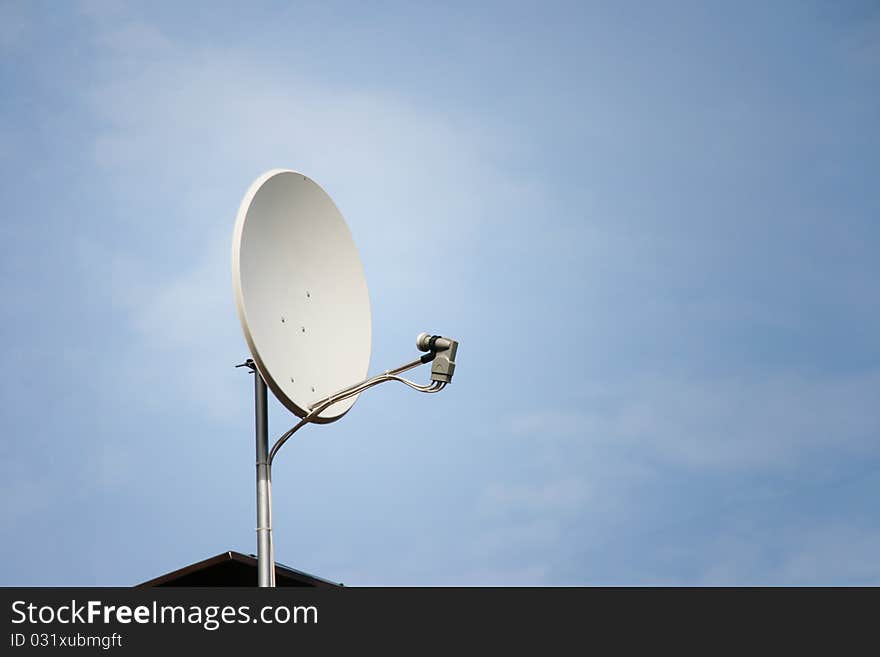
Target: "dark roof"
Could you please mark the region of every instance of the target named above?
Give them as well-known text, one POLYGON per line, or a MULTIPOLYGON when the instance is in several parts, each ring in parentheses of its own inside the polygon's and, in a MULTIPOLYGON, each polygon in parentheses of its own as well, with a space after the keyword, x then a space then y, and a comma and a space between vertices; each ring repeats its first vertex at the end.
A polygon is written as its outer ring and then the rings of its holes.
MULTIPOLYGON (((228 551, 136 585, 138 587, 173 587, 257 586, 257 558, 253 555, 247 555, 232 551, 228 551)), ((334 587, 343 585, 311 575, 276 562, 276 587, 334 587)))

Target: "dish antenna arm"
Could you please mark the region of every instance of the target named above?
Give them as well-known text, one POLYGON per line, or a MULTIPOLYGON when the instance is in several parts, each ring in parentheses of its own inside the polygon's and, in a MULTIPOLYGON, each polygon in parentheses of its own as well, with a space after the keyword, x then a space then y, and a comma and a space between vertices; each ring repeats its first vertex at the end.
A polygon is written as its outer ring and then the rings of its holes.
POLYGON ((277 439, 268 454, 268 466, 272 465, 275 455, 291 436, 332 405, 349 398, 377 385, 390 381, 400 382, 420 392, 427 393, 435 393, 440 391, 451 381, 455 366, 454 360, 458 345, 457 341, 422 333, 417 338, 417 348, 428 353, 415 360, 347 387, 335 393, 310 404, 308 413, 295 425, 277 439), (427 385, 420 385, 398 375, 432 361, 432 382, 427 385))

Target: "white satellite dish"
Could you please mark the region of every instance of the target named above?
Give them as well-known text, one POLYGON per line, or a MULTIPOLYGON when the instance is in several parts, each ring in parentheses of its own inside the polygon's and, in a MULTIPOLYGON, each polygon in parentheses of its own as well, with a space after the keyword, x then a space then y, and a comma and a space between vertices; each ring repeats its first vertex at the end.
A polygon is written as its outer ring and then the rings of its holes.
MULTIPOLYGON (((232 266, 236 306, 242 329, 257 368, 277 399, 300 418, 307 416, 310 404, 367 377, 371 350, 371 316, 368 290, 360 258, 345 220, 329 196, 316 182, 295 171, 276 169, 261 175, 247 191, 238 212, 233 239, 232 266)), ((333 405, 313 417, 314 422, 331 422, 343 416, 357 400, 357 394, 333 405)))
POLYGON ((240 365, 254 371, 257 499, 258 586, 274 586, 274 553, 272 537, 271 476, 273 459, 285 442, 306 423, 329 423, 345 415, 362 391, 385 382, 397 381, 423 393, 438 393, 453 380, 457 341, 425 332, 417 337, 416 348, 425 354, 410 362, 367 379, 372 337, 369 297, 361 261, 345 221, 332 200, 317 183, 296 171, 277 169, 263 174, 251 185, 240 205, 233 234, 232 261, 234 297, 243 333, 253 358, 240 365), (268 431, 267 388, 301 420, 269 446, 268 431), (431 384, 421 385, 403 378, 399 374, 431 362, 431 384))

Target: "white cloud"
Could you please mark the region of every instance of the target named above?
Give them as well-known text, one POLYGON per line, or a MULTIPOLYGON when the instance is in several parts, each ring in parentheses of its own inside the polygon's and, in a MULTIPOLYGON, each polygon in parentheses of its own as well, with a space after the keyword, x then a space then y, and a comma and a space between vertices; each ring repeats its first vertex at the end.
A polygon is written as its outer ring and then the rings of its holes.
POLYGON ((582 413, 563 410, 544 410, 519 413, 512 417, 510 423, 510 431, 517 436, 551 437, 582 435, 588 432, 591 418, 582 413))
POLYGON ((778 573, 779 581, 792 585, 825 585, 833 583, 872 586, 880 585, 880 565, 876 556, 880 553, 880 531, 841 522, 834 522, 804 529, 792 537, 789 553, 781 565, 778 573))
POLYGON ((117 28, 102 33, 98 40, 98 44, 117 54, 123 54, 132 58, 145 57, 153 58, 162 53, 173 54, 172 44, 161 31, 149 23, 141 22, 128 22, 117 28))
POLYGON ((524 513, 555 514, 576 510, 586 503, 589 497, 588 487, 585 481, 574 476, 541 484, 532 483, 524 484, 509 484, 497 482, 488 484, 478 505, 488 514, 507 513, 513 510, 518 514, 524 513))
MULTIPOLYGON (((491 162, 493 151, 507 146, 485 126, 465 126, 387 93, 371 89, 335 88, 290 70, 286 65, 231 51, 192 51, 175 44, 147 52, 140 37, 130 42, 128 26, 102 38, 117 64, 113 81, 91 92, 90 105, 107 126, 95 144, 95 156, 100 166, 167 193, 195 226, 206 220, 195 213, 216 206, 221 190, 232 181, 238 197, 257 173, 279 165, 303 169, 327 186, 367 249, 381 241, 388 262, 400 263, 416 276, 424 257, 420 246, 430 241, 432 250, 447 257, 486 222, 500 221, 499 198, 510 208, 535 195, 533 187, 501 177, 491 162)), ((165 37, 139 25, 137 33, 149 32, 156 41, 165 43, 165 37)))
POLYGON ((675 377, 638 379, 630 384, 603 384, 585 395, 578 412, 540 410, 522 413, 510 418, 509 432, 551 441, 566 437, 589 447, 622 451, 635 461, 662 463, 691 468, 724 470, 757 469, 788 469, 815 458, 851 456, 877 452, 875 437, 880 433, 880 411, 874 394, 880 387, 880 374, 869 373, 835 378, 813 378, 803 375, 770 375, 758 378, 716 379, 675 377))

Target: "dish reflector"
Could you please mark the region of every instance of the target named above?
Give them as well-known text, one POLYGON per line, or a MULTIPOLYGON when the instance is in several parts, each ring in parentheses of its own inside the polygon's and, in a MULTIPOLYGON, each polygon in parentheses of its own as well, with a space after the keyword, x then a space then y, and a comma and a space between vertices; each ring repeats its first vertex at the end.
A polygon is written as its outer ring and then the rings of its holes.
MULTIPOLYGON (((360 259, 345 220, 329 196, 316 182, 297 172, 277 169, 263 174, 250 186, 239 208, 233 237, 232 266, 235 301, 244 336, 258 370, 277 399, 300 418, 306 415, 310 404, 367 377, 371 351, 371 318, 368 289, 360 259)), ((356 396, 333 405, 314 419, 318 422, 331 422, 343 416, 354 404, 356 396)))

